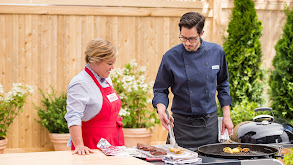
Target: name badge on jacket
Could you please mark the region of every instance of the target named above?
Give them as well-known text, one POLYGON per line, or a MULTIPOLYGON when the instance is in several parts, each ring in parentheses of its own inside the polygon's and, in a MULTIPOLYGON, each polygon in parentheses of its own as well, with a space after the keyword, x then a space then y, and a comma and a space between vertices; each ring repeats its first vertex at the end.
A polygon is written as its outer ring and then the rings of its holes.
POLYGON ((214 65, 213 64, 212 69, 219 69, 219 65, 214 65))
POLYGON ((117 97, 116 93, 112 93, 112 94, 107 95, 108 100, 111 102, 118 100, 118 95, 117 97))

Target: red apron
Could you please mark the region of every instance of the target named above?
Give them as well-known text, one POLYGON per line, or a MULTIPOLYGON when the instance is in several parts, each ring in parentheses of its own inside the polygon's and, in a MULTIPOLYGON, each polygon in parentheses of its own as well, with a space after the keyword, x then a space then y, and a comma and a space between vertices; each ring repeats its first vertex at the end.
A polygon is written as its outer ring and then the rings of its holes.
MULTIPOLYGON (((118 114, 120 110, 121 106, 121 101, 119 97, 111 86, 104 88, 102 88, 100 84, 94 76, 92 72, 85 66, 85 70, 92 78, 101 91, 103 98, 103 102, 101 110, 96 116, 88 121, 82 123, 82 135, 84 146, 90 147, 88 148, 93 149, 97 149, 97 144, 101 138, 106 139, 111 145, 116 146, 124 146, 124 135, 122 129, 122 118, 118 114)), ((75 150, 73 143, 71 149, 75 150)))

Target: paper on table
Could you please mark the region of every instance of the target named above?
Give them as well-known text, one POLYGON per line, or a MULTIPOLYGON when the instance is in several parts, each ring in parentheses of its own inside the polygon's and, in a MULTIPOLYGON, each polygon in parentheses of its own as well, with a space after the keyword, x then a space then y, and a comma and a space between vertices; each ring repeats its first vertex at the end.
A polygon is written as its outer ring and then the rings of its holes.
POLYGON ((198 157, 198 154, 196 153, 194 154, 190 154, 189 156, 189 154, 185 156, 178 156, 170 155, 164 156, 162 160, 167 164, 177 165, 186 164, 197 164, 202 163, 202 159, 198 157))

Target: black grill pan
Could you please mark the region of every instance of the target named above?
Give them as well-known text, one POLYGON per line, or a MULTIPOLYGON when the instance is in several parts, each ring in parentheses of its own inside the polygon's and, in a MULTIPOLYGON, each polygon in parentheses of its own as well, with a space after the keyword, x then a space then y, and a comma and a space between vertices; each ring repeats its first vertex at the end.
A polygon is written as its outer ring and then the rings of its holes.
POLYGON ((210 144, 201 146, 198 148, 198 152, 203 155, 213 157, 217 157, 231 159, 248 159, 267 158, 275 158, 277 153, 278 153, 278 149, 274 147, 272 147, 265 145, 254 144, 240 143, 219 143, 215 144, 210 144), (251 150, 250 151, 246 153, 242 152, 238 153, 227 153, 223 151, 223 147, 224 149, 225 147, 229 147, 232 149, 238 147, 244 148, 248 148, 251 150))

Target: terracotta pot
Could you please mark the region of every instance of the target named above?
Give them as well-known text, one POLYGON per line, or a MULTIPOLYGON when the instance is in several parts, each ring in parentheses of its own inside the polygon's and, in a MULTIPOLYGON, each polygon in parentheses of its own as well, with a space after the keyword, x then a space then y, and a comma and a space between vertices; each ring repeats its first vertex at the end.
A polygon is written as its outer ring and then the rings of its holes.
POLYGON ((69 133, 63 134, 53 133, 49 133, 49 137, 50 139, 53 144, 55 151, 66 151, 72 149, 69 147, 67 147, 67 143, 69 139, 70 135, 69 133))
POLYGON ((5 147, 6 148, 8 142, 7 138, 0 140, 0 154, 3 154, 4 152, 5 147))
POLYGON ((152 135, 150 130, 145 128, 123 128, 124 135, 125 141, 125 146, 130 148, 137 145, 137 143, 150 144, 151 142, 151 137, 152 135))

